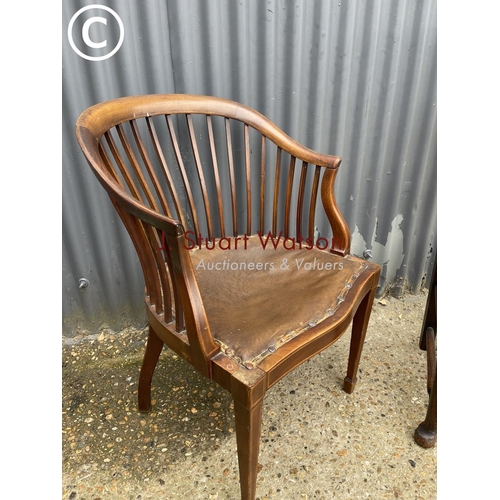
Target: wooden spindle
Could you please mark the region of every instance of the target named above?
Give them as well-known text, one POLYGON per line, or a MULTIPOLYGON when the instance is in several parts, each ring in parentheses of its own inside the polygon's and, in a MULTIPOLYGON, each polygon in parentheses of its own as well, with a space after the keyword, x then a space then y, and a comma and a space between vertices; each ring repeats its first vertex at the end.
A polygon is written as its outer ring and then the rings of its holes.
POLYGON ((186 117, 189 133, 191 145, 194 157, 201 189, 202 196, 206 217, 208 237, 211 241, 213 239, 212 218, 208 196, 208 192, 205 181, 202 165, 199 154, 193 123, 192 117, 189 113, 186 117))
POLYGON ((176 283, 176 279, 170 245, 169 241, 165 237, 166 251, 166 258, 169 275, 173 290, 175 314, 175 328, 177 332, 182 332, 185 328, 185 324, 183 311, 182 304, 178 287, 176 283))
POLYGON ((250 171, 251 165, 250 150, 249 127, 247 124, 244 124, 244 133, 245 155, 246 186, 247 220, 247 230, 246 234, 251 236, 251 221, 252 217, 251 204, 251 180, 250 171))
POLYGON ((171 217, 171 215, 164 192, 160 184, 143 142, 136 120, 133 120, 129 122, 132 129, 133 135, 140 154, 149 176, 164 213, 169 217, 171 217))
POLYGON ((291 155, 290 160, 286 195, 285 208, 284 233, 286 238, 290 236, 289 227, 290 229, 290 211, 291 199, 293 187, 293 183, 295 170, 295 166, 296 158, 291 155))
POLYGON ((150 206, 154 210, 158 212, 159 210, 157 204, 149 187, 142 171, 134 154, 125 132, 122 124, 118 124, 116 127, 121 142, 129 162, 136 176, 150 206))
POLYGON ((146 117, 146 121, 153 145, 167 183, 173 202, 177 216, 176 218, 180 221, 182 225, 186 228, 186 222, 184 214, 174 182, 169 167, 167 163, 155 129, 153 121, 150 117, 146 117))
POLYGON ((165 311, 165 321, 170 322, 172 318, 172 309, 170 289, 163 253, 164 248, 163 245, 165 238, 159 237, 158 233, 149 224, 143 223, 146 235, 148 239, 151 252, 155 261, 158 275, 159 275, 161 287, 163 292, 156 306, 156 310, 157 314, 161 314, 165 311))
POLYGON ((116 163, 133 197, 142 202, 143 202, 142 197, 135 183, 132 179, 130 174, 121 155, 118 150, 118 149, 110 132, 108 130, 104 135, 109 148, 116 163))
POLYGON ((220 231, 220 235, 223 239, 225 236, 225 229, 223 209, 222 200, 222 196, 220 180, 219 169, 215 145, 214 135, 211 117, 210 115, 206 115, 207 126, 210 146, 212 161, 213 165, 215 182, 217 195, 217 203, 219 219, 220 231))
POLYGON ((139 258, 142 267, 146 285, 146 289, 151 304, 157 307, 161 302, 161 290, 159 277, 156 264, 144 228, 142 221, 132 215, 113 201, 115 207, 130 235, 139 258))
POLYGON ((272 228, 273 236, 277 236, 277 221, 278 211, 279 191, 279 187, 280 173, 281 163, 282 149, 279 147, 277 147, 276 165, 275 172, 274 194, 273 203, 273 211, 272 228))
POLYGON ((264 234, 265 226, 265 166, 266 144, 266 139, 263 134, 261 137, 261 153, 260 176, 260 232, 262 236, 264 234))
POLYGON ((99 153, 108 172, 116 183, 123 189, 124 187, 122 182, 117 173, 113 167, 110 159, 107 154, 102 142, 100 142, 98 148, 99 153))
POLYGON ((166 115, 166 119, 168 128, 174 151, 188 199, 188 203, 190 208, 193 220, 193 226, 197 238, 199 234, 199 230, 198 217, 193 197, 189 180, 186 173, 175 131, 172 120, 171 115, 166 115))
POLYGON ((321 170, 321 166, 316 166, 314 173, 313 183, 311 191, 311 196, 309 212, 308 231, 308 237, 314 242, 314 229, 315 214, 317 198, 318 191, 319 181, 321 170))
POLYGON ((308 163, 303 160, 299 184, 297 200, 296 225, 296 232, 298 238, 302 238, 302 216, 304 199, 305 185, 306 178, 307 174, 308 163))
POLYGON ((232 214, 233 220, 233 236, 238 236, 237 212, 236 207, 236 192, 235 181, 234 168, 233 155, 231 133, 230 126, 230 122, 228 118, 225 118, 226 141, 227 147, 228 160, 230 181, 231 193, 232 214))
MULTIPOLYGON (((163 305, 161 299, 162 295, 156 283, 150 279, 145 283, 152 301, 155 305, 157 311, 160 315, 162 310, 165 309, 165 321, 170 322, 172 306, 171 303, 171 295, 164 263, 161 252, 160 239, 157 234, 150 226, 143 223, 146 227, 145 232, 149 241, 151 250, 159 272, 160 281, 163 292, 163 305)), ((150 257, 144 249, 140 242, 136 242, 136 238, 140 238, 140 234, 136 232, 133 225, 131 227, 128 213, 119 207, 113 202, 119 216, 132 237, 133 242, 138 254, 141 265, 149 269, 151 268, 150 257)), ((123 184, 116 172, 113 168, 110 160, 102 144, 99 144, 99 152, 106 168, 117 184, 123 188, 123 184)), ((151 278, 148 273, 147 278, 151 278)))

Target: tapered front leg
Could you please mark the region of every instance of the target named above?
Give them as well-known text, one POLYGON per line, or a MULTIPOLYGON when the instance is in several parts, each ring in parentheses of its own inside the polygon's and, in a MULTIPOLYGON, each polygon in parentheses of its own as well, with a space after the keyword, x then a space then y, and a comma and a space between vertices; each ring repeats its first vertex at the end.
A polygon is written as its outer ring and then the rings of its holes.
POLYGON ((261 433, 263 399, 261 399, 249 410, 235 400, 234 404, 236 431, 239 470, 240 474, 241 500, 255 500, 256 490, 258 458, 261 433))
POLYGON ((344 380, 344 390, 349 394, 353 392, 357 379, 357 372, 365 338, 376 290, 375 288, 365 296, 358 308, 353 319, 352 333, 350 347, 347 375, 344 380))
POLYGON ((159 338, 150 325, 149 328, 149 334, 145 353, 140 373, 138 389, 138 404, 140 412, 149 412, 151 408, 151 386, 153 374, 164 344, 162 340, 159 338))

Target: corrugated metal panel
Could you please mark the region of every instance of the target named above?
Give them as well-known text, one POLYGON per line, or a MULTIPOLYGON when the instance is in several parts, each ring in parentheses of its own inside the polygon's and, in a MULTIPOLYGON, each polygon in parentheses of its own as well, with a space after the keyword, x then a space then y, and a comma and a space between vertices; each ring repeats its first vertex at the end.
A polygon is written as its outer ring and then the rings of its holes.
MULTIPOLYGON (((81 329, 95 330, 104 323, 115 329, 130 322, 143 323, 142 278, 132 245, 104 192, 93 177, 74 138, 74 124, 80 112, 94 103, 125 95, 174 92, 208 94, 235 100, 259 110, 295 139, 313 149, 344 157, 337 183, 337 200, 353 232, 353 253, 360 255, 369 248, 375 261, 384 266, 380 292, 390 286, 400 292, 405 285, 417 291, 434 261, 436 241, 436 6, 434 0, 325 1, 245 0, 169 0, 165 1, 109 0, 100 4, 116 12, 124 26, 123 46, 112 57, 98 61, 85 60, 71 48, 66 32, 74 14, 92 2, 69 1, 63 3, 63 145, 63 309, 66 335, 81 329), (77 287, 80 276, 89 279, 90 287, 81 290, 77 287)), ((73 24, 72 35, 76 48, 88 55, 104 55, 120 39, 117 21, 107 10, 93 8, 81 13, 73 24), (109 41, 107 48, 89 48, 82 39, 83 24, 90 16, 107 19, 89 24, 88 38, 94 43, 109 41)), ((319 230, 326 233, 326 221, 319 230)))

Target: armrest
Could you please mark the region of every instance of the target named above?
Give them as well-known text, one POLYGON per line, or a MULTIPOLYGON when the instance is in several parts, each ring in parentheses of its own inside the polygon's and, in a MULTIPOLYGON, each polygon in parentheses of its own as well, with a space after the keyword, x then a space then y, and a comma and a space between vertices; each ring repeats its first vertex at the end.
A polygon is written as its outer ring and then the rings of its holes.
POLYGON ((192 363, 198 370, 209 377, 211 366, 210 360, 216 353, 220 351, 220 347, 216 344, 212 335, 190 257, 186 246, 184 234, 174 236, 166 234, 167 248, 177 291, 177 299, 181 302, 184 315, 186 331, 188 336, 192 358, 192 363))
POLYGON ((343 256, 347 255, 350 251, 350 230, 336 202, 334 191, 334 186, 335 180, 338 170, 337 168, 327 168, 324 174, 321 186, 321 197, 323 206, 331 226, 333 234, 333 242, 331 252, 343 256))

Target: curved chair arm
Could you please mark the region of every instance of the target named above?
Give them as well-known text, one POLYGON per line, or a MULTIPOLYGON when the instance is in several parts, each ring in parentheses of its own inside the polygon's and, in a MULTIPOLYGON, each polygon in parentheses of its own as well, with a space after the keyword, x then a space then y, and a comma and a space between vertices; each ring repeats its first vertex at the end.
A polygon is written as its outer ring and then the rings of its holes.
POLYGON ((190 346, 192 365, 207 376, 211 377, 211 360, 216 353, 220 351, 220 346, 216 344, 210 328, 191 260, 187 249, 184 234, 176 236, 167 235, 167 243, 170 253, 175 281, 184 312, 185 324, 190 346))
POLYGON ((323 206, 333 232, 333 240, 331 252, 343 256, 349 254, 350 250, 350 233, 348 225, 343 216, 336 202, 334 191, 334 186, 335 180, 338 170, 337 168, 326 168, 321 187, 321 195, 323 206))
MULTIPOLYGON (((126 192, 107 170, 99 151, 98 138, 86 127, 80 124, 80 119, 76 129, 76 136, 89 164, 100 182, 114 203, 150 226, 165 234, 167 242, 167 248, 172 264, 176 288, 182 305, 193 365, 205 375, 210 376, 210 358, 221 349, 215 342, 210 329, 190 258, 185 243, 184 229, 180 222, 169 218, 164 215, 149 208, 126 192)), ((136 245, 134 235, 129 231, 131 237, 136 245)), ((143 269, 146 278, 148 271, 143 269)))
POLYGON ((126 210, 148 224, 168 234, 177 235, 183 234, 184 230, 180 222, 170 218, 148 207, 126 192, 109 172, 105 166, 99 151, 99 141, 102 134, 97 136, 83 124, 81 124, 82 115, 77 123, 76 130, 76 136, 79 144, 89 164, 97 178, 112 200, 116 202, 126 210))

